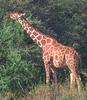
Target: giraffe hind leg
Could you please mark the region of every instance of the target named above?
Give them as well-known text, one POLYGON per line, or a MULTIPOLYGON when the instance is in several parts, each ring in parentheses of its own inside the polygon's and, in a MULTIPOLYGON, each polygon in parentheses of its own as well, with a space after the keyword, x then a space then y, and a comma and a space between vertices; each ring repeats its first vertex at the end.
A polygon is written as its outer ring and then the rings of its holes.
POLYGON ((73 73, 70 73, 70 89, 72 90, 75 86, 75 78, 73 73))
POLYGON ((81 89, 81 79, 79 74, 74 72, 73 74, 72 72, 72 78, 73 76, 72 80, 75 85, 75 81, 76 82, 76 86, 77 86, 78 93, 80 93, 81 89))
POLYGON ((78 91, 80 94, 81 90, 81 86, 82 82, 81 84, 81 78, 79 77, 80 78, 76 78, 76 80, 78 91))

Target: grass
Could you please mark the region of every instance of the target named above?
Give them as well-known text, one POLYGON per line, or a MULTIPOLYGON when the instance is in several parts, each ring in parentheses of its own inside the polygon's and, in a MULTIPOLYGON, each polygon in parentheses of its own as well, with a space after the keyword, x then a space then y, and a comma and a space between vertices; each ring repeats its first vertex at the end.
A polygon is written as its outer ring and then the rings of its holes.
POLYGON ((8 93, 7 97, 6 95, 0 95, 0 98, 3 98, 1 99, 0 100, 87 100, 87 86, 82 90, 80 94, 79 95, 76 89, 73 89, 72 92, 69 88, 69 85, 65 85, 67 84, 63 85, 57 84, 58 85, 53 85, 49 86, 45 85, 40 85, 36 87, 28 93, 27 94, 23 96, 18 98, 19 97, 14 96, 12 93, 8 93), (11 97, 15 99, 9 99, 7 98, 12 98, 11 97))
POLYGON ((63 86, 59 84, 60 85, 53 85, 49 87, 50 86, 47 86, 43 85, 36 88, 32 91, 30 93, 32 96, 32 100, 87 100, 87 89, 82 90, 80 94, 79 95, 76 89, 71 90, 73 91, 70 90, 68 85, 63 85, 63 86))

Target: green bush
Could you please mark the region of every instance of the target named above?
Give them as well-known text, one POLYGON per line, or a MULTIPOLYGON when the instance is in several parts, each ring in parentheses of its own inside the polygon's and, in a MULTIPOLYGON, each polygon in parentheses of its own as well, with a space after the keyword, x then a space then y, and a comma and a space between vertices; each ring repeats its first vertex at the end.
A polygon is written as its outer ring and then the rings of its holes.
MULTIPOLYGON (((17 93, 17 94, 24 93, 27 91, 29 91, 31 88, 39 83, 41 83, 43 78, 43 63, 41 59, 40 49, 33 43, 29 37, 29 36, 26 35, 21 27, 22 26, 18 23, 9 19, 5 16, 4 16, 2 24, 0 26, 0 45, 0 65, 0 91, 11 91, 17 93)), ((34 19, 34 24, 37 24, 42 27, 42 22, 37 19, 35 21, 34 19)), ((29 19, 33 24, 32 18, 30 15, 29 19)), ((44 30, 44 25, 42 29, 44 30)))

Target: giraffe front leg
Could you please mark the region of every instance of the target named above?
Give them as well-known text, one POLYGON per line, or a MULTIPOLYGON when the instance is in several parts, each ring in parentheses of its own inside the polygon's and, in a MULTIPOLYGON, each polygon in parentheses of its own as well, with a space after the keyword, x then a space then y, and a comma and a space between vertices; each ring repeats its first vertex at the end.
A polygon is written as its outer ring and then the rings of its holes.
POLYGON ((57 84, 57 71, 55 69, 51 68, 51 70, 53 78, 53 83, 57 84))
POLYGON ((50 69, 49 64, 45 64, 45 72, 46 80, 46 84, 50 84, 50 69))
POLYGON ((55 70, 53 76, 54 80, 54 83, 57 84, 57 72, 55 70))

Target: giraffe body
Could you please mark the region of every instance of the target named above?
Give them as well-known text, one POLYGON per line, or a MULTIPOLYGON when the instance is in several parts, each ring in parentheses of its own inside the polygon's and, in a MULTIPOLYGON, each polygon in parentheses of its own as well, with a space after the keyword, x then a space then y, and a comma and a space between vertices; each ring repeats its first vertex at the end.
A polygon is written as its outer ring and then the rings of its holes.
MULTIPOLYGON (((23 14, 16 12, 12 12, 14 13, 10 13, 10 15, 9 15, 11 19, 16 20, 19 22, 27 33, 33 40, 35 42, 42 48, 43 59, 45 68, 46 76, 46 83, 49 83, 50 82, 50 78, 51 72, 54 76, 55 80, 57 79, 56 75, 54 75, 56 70, 54 69, 58 68, 62 68, 66 66, 67 66, 71 73, 71 86, 73 83, 73 81, 80 81, 80 77, 78 69, 79 62, 79 58, 80 58, 78 54, 74 48, 66 46, 63 45, 53 38, 42 33, 38 31, 29 23, 30 22, 26 20, 23 16, 23 14)), ((77 82, 78 87, 79 89, 79 85, 77 82)))
POLYGON ((71 47, 65 46, 58 43, 59 44, 53 45, 51 45, 50 49, 47 51, 43 52, 43 58, 45 66, 47 64, 49 64, 49 66, 52 70, 54 74, 55 73, 55 69, 58 68, 63 68, 67 66, 70 71, 70 72, 74 74, 75 79, 80 80, 80 77, 78 69, 79 61, 79 55, 76 51, 76 50, 71 47))

